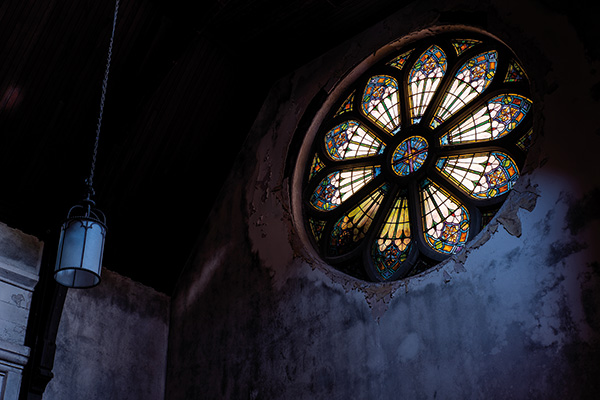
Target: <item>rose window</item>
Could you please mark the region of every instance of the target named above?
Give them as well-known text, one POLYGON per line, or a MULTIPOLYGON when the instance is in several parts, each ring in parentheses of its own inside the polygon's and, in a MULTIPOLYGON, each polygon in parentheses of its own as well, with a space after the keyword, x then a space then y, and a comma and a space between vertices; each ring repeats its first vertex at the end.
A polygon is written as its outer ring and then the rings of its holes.
POLYGON ((532 105, 527 77, 515 54, 503 44, 490 38, 469 33, 457 36, 436 36, 410 45, 376 64, 354 82, 338 100, 322 123, 312 145, 303 191, 303 207, 306 224, 314 245, 324 260, 345 272, 361 279, 379 281, 395 280, 419 273, 463 249, 468 240, 474 237, 494 215, 519 177, 532 135, 532 105))

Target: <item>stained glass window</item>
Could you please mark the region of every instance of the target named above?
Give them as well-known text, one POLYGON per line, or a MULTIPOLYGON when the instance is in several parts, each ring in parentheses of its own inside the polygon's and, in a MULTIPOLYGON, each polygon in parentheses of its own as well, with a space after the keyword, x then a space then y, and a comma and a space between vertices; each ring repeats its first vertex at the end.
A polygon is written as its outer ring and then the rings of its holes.
POLYGON ((527 87, 528 79, 515 54, 503 44, 483 34, 465 31, 455 36, 449 33, 410 43, 396 53, 382 58, 353 83, 334 102, 311 145, 303 191, 303 208, 308 232, 318 252, 328 263, 349 274, 364 280, 385 281, 400 279, 419 273, 463 249, 469 240, 491 220, 518 179, 528 150, 534 139, 532 124, 532 100, 527 87))

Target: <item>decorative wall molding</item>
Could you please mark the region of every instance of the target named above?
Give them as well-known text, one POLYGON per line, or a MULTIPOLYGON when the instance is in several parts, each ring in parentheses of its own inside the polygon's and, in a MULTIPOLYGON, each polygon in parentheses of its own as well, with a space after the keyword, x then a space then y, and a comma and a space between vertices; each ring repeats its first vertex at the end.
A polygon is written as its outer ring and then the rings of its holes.
POLYGON ((0 223, 0 400, 18 400, 23 372, 29 360, 31 349, 24 343, 29 319, 33 293, 38 282, 43 244, 36 238, 0 223))

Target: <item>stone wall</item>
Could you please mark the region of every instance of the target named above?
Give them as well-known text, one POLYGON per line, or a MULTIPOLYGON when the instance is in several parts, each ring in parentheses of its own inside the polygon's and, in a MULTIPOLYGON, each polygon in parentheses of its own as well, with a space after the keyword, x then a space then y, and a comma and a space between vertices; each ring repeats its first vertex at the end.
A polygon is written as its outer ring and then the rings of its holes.
POLYGON ((596 116, 600 105, 598 44, 590 36, 590 12, 576 5, 551 7, 538 2, 506 1, 470 2, 418 1, 278 82, 272 90, 257 119, 198 246, 196 256, 183 275, 172 301, 166 399, 337 399, 594 398, 599 391, 600 361, 600 256, 597 245, 600 234, 600 177, 596 154, 600 145, 600 124, 596 116), (421 275, 395 283, 368 284, 342 274, 322 262, 308 244, 297 205, 299 178, 285 167, 297 163, 285 157, 294 146, 293 135, 313 98, 321 91, 331 92, 336 83, 364 59, 376 59, 377 49, 411 32, 426 32, 447 23, 470 21, 506 42, 520 56, 532 82, 536 138, 522 178, 497 216, 469 245, 465 251, 421 275))
POLYGON ((69 289, 65 303, 56 342, 56 353, 53 371, 54 377, 47 386, 43 398, 49 400, 81 399, 92 400, 112 399, 117 400, 156 400, 164 398, 169 310, 169 298, 165 295, 108 270, 103 269, 101 284, 91 289, 69 289))

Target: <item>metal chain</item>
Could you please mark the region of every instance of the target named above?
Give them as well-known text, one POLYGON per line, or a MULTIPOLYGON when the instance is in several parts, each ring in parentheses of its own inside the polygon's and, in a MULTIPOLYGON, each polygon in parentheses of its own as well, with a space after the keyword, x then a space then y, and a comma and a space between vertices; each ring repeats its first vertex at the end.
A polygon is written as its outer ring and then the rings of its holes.
POLYGON ((116 0, 114 13, 112 30, 108 52, 106 66, 102 86, 102 90, 100 102, 100 109, 97 124, 95 141, 94 145, 92 161, 89 178, 86 181, 88 188, 88 197, 94 194, 93 185, 93 181, 97 156, 98 146, 103 116, 107 85, 112 55, 112 50, 116 25, 120 0, 116 0))

